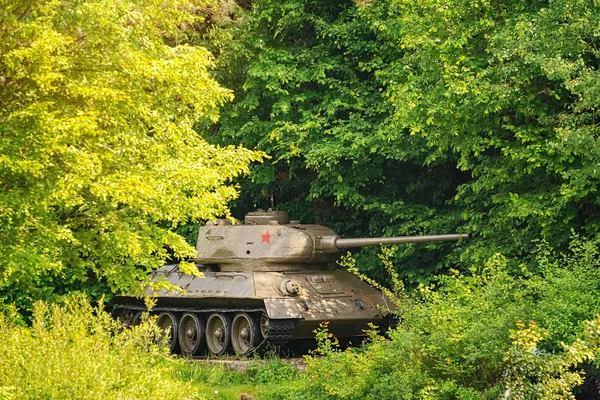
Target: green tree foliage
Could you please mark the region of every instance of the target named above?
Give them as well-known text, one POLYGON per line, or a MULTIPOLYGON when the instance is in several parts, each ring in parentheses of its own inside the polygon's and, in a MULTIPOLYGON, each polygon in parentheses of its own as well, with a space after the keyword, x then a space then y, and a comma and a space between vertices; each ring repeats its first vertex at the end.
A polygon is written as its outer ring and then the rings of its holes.
MULTIPOLYGON (((300 193, 312 199, 322 199, 324 205, 331 205, 334 199, 341 206, 360 206, 365 203, 364 195, 355 190, 380 176, 382 172, 378 155, 373 151, 372 158, 364 157, 374 129, 390 111, 372 75, 361 70, 357 61, 369 58, 373 51, 369 26, 356 18, 358 10, 342 2, 280 2, 260 1, 254 3, 252 13, 213 32, 221 46, 219 59, 222 81, 234 89, 237 101, 228 108, 219 131, 221 137, 244 142, 263 148, 273 155, 273 162, 257 167, 253 179, 262 186, 256 200, 259 205, 268 203, 270 194, 276 194, 278 203, 290 203, 300 193), (343 179, 350 176, 353 167, 362 172, 353 177, 357 181, 347 182, 343 179), (355 36, 356 43, 348 43, 348 39, 355 36), (286 195, 286 190, 294 188, 293 193, 286 195)), ((300 207, 299 212, 308 213, 300 207)))
POLYGON ((268 205, 271 194, 280 206, 304 218, 314 213, 346 235, 439 233, 461 230, 475 234, 467 246, 430 245, 427 250, 414 246, 401 247, 397 254, 405 278, 412 282, 422 280, 443 265, 481 263, 497 252, 516 258, 527 257, 533 248, 532 240, 542 237, 555 246, 567 245, 572 229, 594 236, 598 231, 598 179, 600 172, 596 107, 600 99, 597 75, 598 7, 592 2, 569 0, 545 2, 415 0, 349 1, 341 2, 260 0, 252 3, 251 11, 238 10, 238 18, 212 32, 219 45, 222 81, 236 92, 236 102, 228 108, 214 140, 223 143, 242 143, 265 150, 273 157, 270 163, 256 167, 252 182, 247 182, 242 206, 268 205))
POLYGON ((487 256, 486 248, 523 257, 532 239, 541 237, 555 244, 567 243, 571 228, 593 234, 598 232, 598 178, 599 152, 595 108, 599 100, 597 76, 598 7, 594 3, 566 0, 548 2, 428 1, 419 5, 411 1, 392 1, 386 6, 365 6, 364 12, 377 30, 379 40, 389 61, 380 72, 381 79, 387 84, 386 93, 394 106, 387 137, 390 142, 421 141, 426 163, 433 166, 452 158, 459 169, 469 173, 470 179, 458 187, 452 202, 459 205, 466 229, 483 237, 464 255, 476 258, 487 256))
POLYGON ((210 75, 213 61, 209 51, 195 44, 193 32, 203 20, 198 11, 199 3, 176 0, 97 0, 84 2, 67 0, 2 0, 0 4, 0 226, 0 291, 2 298, 27 304, 31 299, 48 297, 61 288, 91 279, 104 279, 112 290, 126 290, 149 269, 161 265, 170 251, 177 257, 190 256, 194 250, 169 229, 180 224, 227 213, 226 203, 236 196, 236 188, 228 182, 247 170, 250 161, 260 159, 260 154, 237 147, 218 148, 207 143, 191 128, 201 118, 217 120, 217 107, 232 98, 231 92, 220 87, 210 75))

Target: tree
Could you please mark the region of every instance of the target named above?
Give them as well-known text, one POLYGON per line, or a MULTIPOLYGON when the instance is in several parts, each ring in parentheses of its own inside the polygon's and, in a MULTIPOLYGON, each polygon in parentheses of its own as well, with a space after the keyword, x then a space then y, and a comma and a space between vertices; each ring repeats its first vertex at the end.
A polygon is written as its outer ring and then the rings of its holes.
MULTIPOLYGON (((599 233, 599 197, 600 152, 596 110, 599 101, 597 5, 575 0, 544 2, 493 1, 403 0, 327 2, 258 0, 244 17, 224 28, 233 40, 220 54, 225 63, 238 62, 222 82, 236 90, 236 101, 223 112, 227 116, 216 137, 219 143, 243 142, 272 154, 272 162, 259 166, 247 193, 275 194, 281 206, 308 216, 311 208, 329 208, 326 213, 344 222, 336 225, 341 234, 409 234, 463 231, 473 234, 470 242, 456 245, 403 246, 396 252, 405 280, 420 281, 450 265, 477 266, 498 252, 520 262, 531 257, 535 239, 546 239, 552 246, 565 248, 573 231, 593 236, 599 233), (340 211, 334 214, 328 210, 334 206, 340 211)), ((357 262, 368 269, 375 263, 373 257, 357 262)))
POLYGON ((382 58, 388 60, 377 74, 386 85, 386 94, 394 108, 385 133, 392 152, 413 143, 420 143, 425 165, 438 166, 450 160, 469 177, 457 186, 451 203, 458 205, 465 228, 477 236, 463 256, 464 261, 482 261, 497 251, 522 260, 527 258, 533 247, 532 241, 542 238, 555 246, 565 247, 573 230, 592 236, 599 234, 598 167, 600 160, 600 145, 596 114, 598 103, 598 24, 600 16, 596 4, 574 0, 521 2, 457 1, 434 0, 422 2, 392 0, 384 5, 375 3, 364 7, 362 16, 370 20, 380 44, 382 58))
MULTIPOLYGON (((378 75, 389 60, 382 58, 382 46, 371 22, 354 2, 291 1, 283 2, 262 0, 253 3, 251 13, 238 9, 238 18, 213 32, 218 39, 220 82, 234 90, 237 100, 224 108, 222 123, 212 139, 219 143, 241 143, 265 151, 272 156, 271 160, 253 167, 252 182, 244 182, 239 208, 250 208, 255 204, 269 207, 272 194, 277 205, 306 222, 317 221, 332 227, 344 236, 410 235, 455 232, 461 223, 460 210, 449 202, 456 192, 456 185, 464 179, 452 159, 439 166, 423 166, 426 154, 422 141, 390 143, 388 130, 394 105, 385 94, 386 84, 378 75)), ((426 276, 442 266, 451 245, 429 244, 427 252, 418 244, 400 247, 404 277, 414 281, 426 276)), ((377 267, 376 249, 365 249, 359 257, 358 265, 381 281, 387 278, 377 267)))
POLYGON ((198 11, 202 4, 185 0, 94 0, 82 2, 74 0, 0 0, 0 117, 0 293, 4 300, 18 301, 26 305, 33 299, 47 297, 65 287, 90 280, 104 280, 113 291, 127 290, 149 270, 162 264, 168 256, 185 257, 193 255, 193 248, 170 229, 181 224, 227 214, 227 203, 238 194, 230 179, 248 171, 249 162, 261 159, 261 154, 238 147, 219 147, 208 144, 193 128, 198 119, 216 120, 218 107, 232 98, 231 92, 223 88, 211 77, 213 58, 207 50, 194 44, 194 31, 203 20, 198 11))

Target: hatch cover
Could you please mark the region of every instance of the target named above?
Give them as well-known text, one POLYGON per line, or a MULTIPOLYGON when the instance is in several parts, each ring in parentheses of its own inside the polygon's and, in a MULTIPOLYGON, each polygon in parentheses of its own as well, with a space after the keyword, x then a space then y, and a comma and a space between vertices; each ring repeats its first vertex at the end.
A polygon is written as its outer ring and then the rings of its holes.
POLYGON ((329 274, 320 274, 318 275, 312 275, 307 277, 307 280, 310 284, 318 293, 323 294, 340 294, 344 293, 344 289, 342 285, 337 281, 336 281, 334 276, 329 274))

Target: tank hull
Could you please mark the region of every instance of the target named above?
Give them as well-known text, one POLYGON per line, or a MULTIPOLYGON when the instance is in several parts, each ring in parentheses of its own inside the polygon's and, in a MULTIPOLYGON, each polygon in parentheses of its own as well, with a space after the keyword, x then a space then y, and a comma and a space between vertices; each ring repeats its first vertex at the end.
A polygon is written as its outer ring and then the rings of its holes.
MULTIPOLYGON (((286 330, 274 336, 261 332, 258 348, 269 343, 280 346, 291 340, 314 338, 314 331, 322 322, 327 322, 329 331, 340 338, 361 336, 370 322, 381 327, 387 327, 392 304, 381 292, 346 271, 339 269, 326 269, 318 271, 252 272, 217 272, 198 266, 205 276, 201 278, 181 273, 176 265, 167 265, 151 274, 154 282, 167 281, 182 290, 161 290, 156 293, 145 293, 155 297, 157 301, 153 313, 172 313, 175 321, 185 314, 193 314, 205 321, 213 314, 218 313, 234 320, 238 314, 245 314, 255 321, 267 318, 272 329, 286 330)), ((117 317, 127 311, 129 316, 145 310, 143 300, 128 296, 116 296, 111 302, 117 317)), ((124 323, 134 324, 133 320, 124 323)))

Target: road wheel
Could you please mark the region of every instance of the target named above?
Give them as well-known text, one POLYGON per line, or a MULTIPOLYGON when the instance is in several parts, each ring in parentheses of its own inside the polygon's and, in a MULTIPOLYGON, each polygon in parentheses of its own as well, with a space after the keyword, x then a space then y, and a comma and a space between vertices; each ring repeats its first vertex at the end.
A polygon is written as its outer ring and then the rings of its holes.
POLYGON ((231 342, 231 318, 229 315, 221 313, 213 313, 208 317, 206 325, 206 343, 210 353, 220 356, 226 353, 229 349, 231 342))
POLYGON ((142 319, 142 311, 137 311, 139 312, 136 312, 133 318, 133 322, 132 325, 135 326, 140 324, 142 319))
POLYGON ((205 322, 195 314, 187 313, 182 316, 179 325, 179 344, 182 354, 193 356, 199 355, 205 349, 205 322))
POLYGON ((120 309, 122 310, 117 311, 118 318, 119 320, 124 326, 129 327, 135 325, 136 310, 126 309, 120 309))
POLYGON ((231 333, 232 347, 236 353, 243 357, 249 356, 258 344, 259 338, 259 329, 258 325, 251 316, 246 313, 239 313, 234 318, 232 324, 231 333))
POLYGON ((168 312, 163 312, 158 315, 156 322, 159 327, 163 330, 164 334, 159 340, 166 345, 172 353, 178 353, 178 317, 174 313, 168 312))

